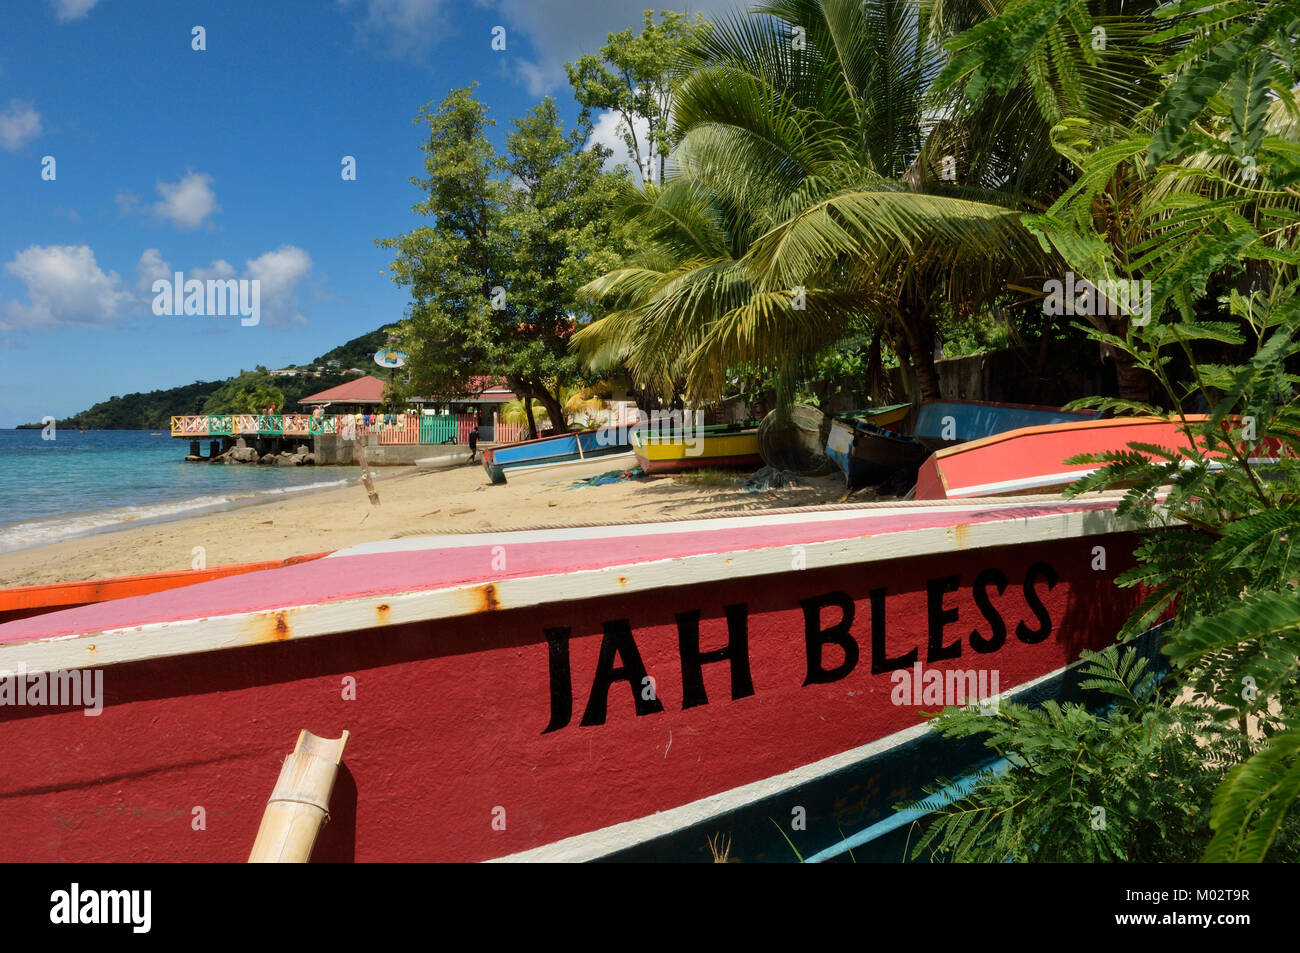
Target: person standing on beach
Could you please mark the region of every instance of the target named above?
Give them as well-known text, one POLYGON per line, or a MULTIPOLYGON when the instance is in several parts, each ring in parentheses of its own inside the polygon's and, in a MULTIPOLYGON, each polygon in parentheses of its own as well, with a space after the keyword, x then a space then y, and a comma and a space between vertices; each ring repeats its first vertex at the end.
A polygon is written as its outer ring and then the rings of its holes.
POLYGON ((477 423, 469 433, 468 438, 470 453, 469 461, 474 462, 476 454, 476 449, 479 436, 479 431, 477 423))

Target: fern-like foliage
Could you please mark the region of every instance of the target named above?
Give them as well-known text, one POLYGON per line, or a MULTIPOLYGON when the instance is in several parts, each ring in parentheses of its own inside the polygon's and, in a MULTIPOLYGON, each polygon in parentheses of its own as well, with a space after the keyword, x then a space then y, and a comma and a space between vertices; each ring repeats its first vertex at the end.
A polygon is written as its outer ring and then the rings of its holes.
MULTIPOLYGON (((1085 106, 1056 120, 1052 143, 1077 174, 1052 206, 1024 221, 1065 263, 1091 281, 1144 279, 1153 289, 1142 314, 1088 315, 1086 330, 1127 374, 1118 397, 1075 402, 1116 413, 1160 417, 1177 427, 1177 445, 1140 444, 1071 460, 1093 468, 1067 492, 1123 491, 1117 510, 1143 529, 1136 565, 1116 581, 1140 590, 1140 600, 1119 636, 1124 642, 1168 620, 1166 651, 1174 668, 1168 692, 1146 692, 1125 655, 1089 657, 1089 685, 1118 699, 1105 713, 1050 703, 1038 712, 1006 705, 996 720, 954 712, 935 726, 952 737, 979 735, 1009 760, 1010 768, 980 785, 962 802, 943 809, 921 837, 921 849, 944 859, 1019 860, 1159 859, 1258 860, 1293 854, 1300 780, 1300 464, 1300 139, 1299 6, 1292 0, 1177 0, 1132 12, 1152 29, 1145 48, 1164 87, 1143 109, 1108 113, 1085 106), (1106 827, 1095 826, 1092 809, 1105 809, 1106 827)), ((1082 5, 1042 0, 1007 0, 997 18, 957 39, 941 83, 965 76, 968 95, 987 96, 1015 79, 1017 60, 1050 48, 1048 24, 1082 5)))
MULTIPOLYGON (((1206 709, 1192 705, 1171 705, 1133 648, 1111 647, 1100 653, 1084 652, 1082 687, 1111 696, 1115 701, 1101 713, 1079 704, 1048 701, 1040 709, 1004 703, 993 716, 969 710, 948 710, 936 723, 937 730, 951 738, 980 737, 1011 764, 1005 771, 992 771, 965 797, 948 805, 937 792, 948 783, 940 780, 924 799, 904 806, 933 812, 920 829, 911 854, 937 861, 1186 861, 1198 859, 1211 835, 1212 811, 1205 794, 1252 752, 1249 743, 1236 732, 1225 732, 1206 709)), ((1291 855, 1288 847, 1269 854, 1272 860, 1291 855)))

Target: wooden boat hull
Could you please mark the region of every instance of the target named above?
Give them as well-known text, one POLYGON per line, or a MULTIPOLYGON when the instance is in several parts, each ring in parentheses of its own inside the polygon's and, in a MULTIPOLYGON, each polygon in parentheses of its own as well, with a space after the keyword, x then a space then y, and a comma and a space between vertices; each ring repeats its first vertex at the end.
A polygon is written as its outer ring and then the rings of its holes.
POLYGON ((515 467, 558 463, 612 454, 628 450, 626 440, 616 431, 589 430, 510 444, 483 450, 483 466, 492 483, 505 483, 508 471, 515 467))
POLYGON ((888 432, 882 429, 859 424, 852 428, 846 423, 833 421, 827 444, 827 455, 845 475, 847 485, 852 489, 881 483, 901 471, 915 471, 925 458, 925 448, 913 439, 888 432))
POLYGON ((415 465, 422 469, 439 469, 462 465, 470 460, 469 450, 456 453, 424 458, 415 460, 415 465))
POLYGON ((930 452, 958 444, 986 438, 1007 431, 1029 427, 1097 420, 1100 411, 1066 411, 1057 407, 971 401, 927 401, 918 405, 909 417, 908 432, 930 452))
POLYGON ((639 464, 645 473, 657 475, 711 468, 736 468, 762 466, 762 459, 758 450, 757 428, 735 431, 711 432, 707 430, 686 436, 654 436, 633 430, 631 444, 639 464))
POLYGON ((904 421, 911 410, 913 405, 909 403, 898 403, 869 409, 854 415, 857 419, 865 421, 875 426, 883 428, 892 428, 904 421))
POLYGON ((351 740, 315 860, 594 860, 723 828, 742 815, 786 824, 801 805, 817 823, 790 836, 806 854, 836 842, 849 817, 834 804, 887 813, 897 785, 864 808, 861 798, 805 802, 811 790, 888 757, 924 732, 924 699, 897 701, 901 680, 920 671, 999 673, 1002 693, 1031 687, 1110 639, 1131 607, 1133 590, 1116 588, 1112 579, 1130 565, 1135 539, 1107 500, 852 508, 645 525, 396 540, 345 550, 316 562, 0 625, 0 670, 102 674, 102 712, 91 718, 80 707, 0 706, 0 737, 7 750, 41 753, 10 760, 0 780, 0 828, 24 833, 0 843, 0 858, 10 861, 241 861, 246 857, 285 751, 302 730, 351 740), (1093 570, 1096 546, 1107 547, 1107 570, 1093 570))
POLYGON ((578 480, 615 470, 628 469, 637 466, 637 457, 631 452, 598 455, 564 461, 512 467, 505 471, 507 482, 512 485, 520 484, 562 482, 578 480))
MULTIPOLYGON (((1175 450, 1190 450, 1190 440, 1177 426, 1154 418, 1117 418, 1021 429, 935 452, 920 469, 914 497, 921 501, 1056 492, 1097 468, 1091 464, 1066 465, 1063 461, 1077 455, 1127 449, 1130 442, 1151 444, 1175 450)), ((1203 415, 1188 420, 1204 421, 1203 415)))
POLYGON ((0 590, 0 623, 97 603, 170 590, 237 575, 265 571, 323 558, 328 553, 318 553, 285 559, 218 566, 197 570, 188 570, 19 587, 0 590))

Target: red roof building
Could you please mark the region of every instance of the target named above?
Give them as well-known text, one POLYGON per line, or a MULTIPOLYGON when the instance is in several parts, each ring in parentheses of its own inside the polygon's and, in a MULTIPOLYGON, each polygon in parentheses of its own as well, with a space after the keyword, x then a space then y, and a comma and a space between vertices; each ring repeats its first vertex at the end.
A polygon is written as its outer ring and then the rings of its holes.
POLYGON ((362 405, 378 405, 382 403, 384 391, 386 385, 384 381, 371 375, 367 375, 301 399, 298 404, 311 406, 333 404, 362 405))
POLYGON ((482 404, 504 404, 518 398, 500 379, 484 376, 471 376, 468 380, 463 394, 459 396, 436 395, 428 397, 412 398, 411 403, 425 403, 438 404, 449 403, 482 404))

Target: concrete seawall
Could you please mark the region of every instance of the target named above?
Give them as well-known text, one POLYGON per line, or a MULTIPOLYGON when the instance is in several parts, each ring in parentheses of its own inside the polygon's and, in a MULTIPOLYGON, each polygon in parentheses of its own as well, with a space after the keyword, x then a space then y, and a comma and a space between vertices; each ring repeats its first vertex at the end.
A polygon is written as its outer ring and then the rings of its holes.
MULTIPOLYGON (((367 462, 371 467, 384 466, 410 466, 420 459, 453 456, 463 457, 468 454, 468 447, 463 445, 433 444, 380 444, 377 434, 364 435, 367 462)), ((356 452, 356 441, 345 441, 334 435, 317 435, 312 438, 316 465, 357 465, 356 452)), ((481 443, 480 447, 490 446, 481 443)))

